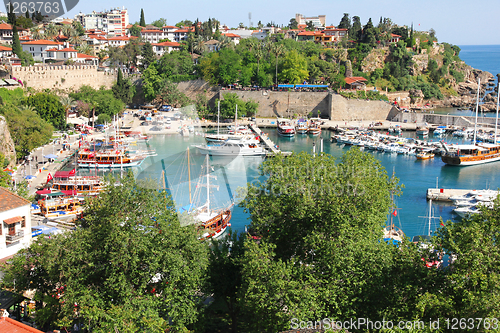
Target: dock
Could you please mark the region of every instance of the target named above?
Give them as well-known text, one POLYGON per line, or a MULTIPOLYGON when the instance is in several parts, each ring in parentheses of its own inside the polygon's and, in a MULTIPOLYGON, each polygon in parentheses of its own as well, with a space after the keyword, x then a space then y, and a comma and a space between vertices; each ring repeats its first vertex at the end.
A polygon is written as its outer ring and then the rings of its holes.
POLYGON ((470 192, 471 192, 471 190, 465 189, 446 189, 432 188, 428 188, 426 196, 427 200, 431 199, 435 201, 440 201, 451 202, 450 197, 464 195, 470 192))
POLYGON ((267 136, 263 135, 262 136, 262 132, 259 127, 255 124, 250 123, 252 124, 249 124, 251 130, 259 137, 261 142, 264 146, 267 151, 265 156, 271 156, 279 154, 286 156, 288 156, 292 154, 292 152, 282 152, 267 136))

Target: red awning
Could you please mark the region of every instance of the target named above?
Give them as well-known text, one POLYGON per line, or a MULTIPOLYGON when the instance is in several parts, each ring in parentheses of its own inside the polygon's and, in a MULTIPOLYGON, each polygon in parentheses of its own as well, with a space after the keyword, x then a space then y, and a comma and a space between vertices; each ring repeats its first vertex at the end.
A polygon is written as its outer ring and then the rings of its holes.
POLYGON ((36 191, 36 194, 42 195, 47 194, 49 194, 53 192, 49 189, 43 189, 45 190, 40 190, 36 191))
POLYGON ((19 222, 21 222, 23 219, 23 217, 19 216, 15 216, 17 217, 14 217, 7 219, 4 220, 4 223, 9 224, 9 225, 12 224, 19 222))
POLYGON ((54 174, 53 178, 68 178, 73 176, 76 174, 71 174, 71 171, 58 171, 54 174))
POLYGON ((76 190, 68 190, 66 191, 62 190, 61 192, 68 196, 71 195, 76 195, 78 194, 76 190))

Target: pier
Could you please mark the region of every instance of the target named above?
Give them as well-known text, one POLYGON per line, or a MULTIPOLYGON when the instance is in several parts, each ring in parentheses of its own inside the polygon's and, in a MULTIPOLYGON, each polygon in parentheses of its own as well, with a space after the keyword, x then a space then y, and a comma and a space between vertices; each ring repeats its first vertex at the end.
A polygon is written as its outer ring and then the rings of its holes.
POLYGON ((267 136, 262 135, 262 132, 259 127, 255 124, 250 123, 252 124, 249 124, 250 128, 255 134, 259 136, 261 142, 264 146, 267 151, 265 156, 271 156, 277 154, 281 154, 285 156, 288 156, 292 154, 292 152, 283 152, 278 148, 276 146, 267 136))
POLYGON ((446 189, 432 188, 428 188, 426 196, 427 200, 442 201, 451 202, 450 197, 464 195, 470 192, 471 192, 471 190, 461 189, 446 189))

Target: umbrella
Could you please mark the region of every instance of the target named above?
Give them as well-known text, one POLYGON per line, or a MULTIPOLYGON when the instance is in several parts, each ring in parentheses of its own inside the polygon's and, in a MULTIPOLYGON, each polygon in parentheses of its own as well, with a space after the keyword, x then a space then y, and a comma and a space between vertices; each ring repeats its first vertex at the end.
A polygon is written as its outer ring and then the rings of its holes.
POLYGON ((45 155, 44 158, 49 159, 56 159, 58 156, 54 154, 47 154, 49 155, 45 155))
POLYGON ((32 175, 28 175, 24 177, 25 179, 30 180, 34 178, 35 178, 37 177, 32 175))

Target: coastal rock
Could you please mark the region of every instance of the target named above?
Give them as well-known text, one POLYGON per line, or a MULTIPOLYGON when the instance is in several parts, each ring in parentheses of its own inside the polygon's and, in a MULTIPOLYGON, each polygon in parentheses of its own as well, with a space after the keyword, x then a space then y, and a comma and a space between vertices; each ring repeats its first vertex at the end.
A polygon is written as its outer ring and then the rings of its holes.
POLYGON ((366 56, 361 65, 362 71, 366 73, 370 73, 378 69, 383 69, 385 65, 389 52, 388 48, 383 48, 379 49, 375 48, 366 56))
POLYGON ((7 123, 4 117, 0 115, 0 153, 4 155, 9 162, 9 167, 15 166, 16 158, 15 146, 10 134, 7 123))
POLYGON ((417 75, 421 74, 426 70, 428 66, 428 62, 429 58, 427 54, 417 54, 419 55, 415 55, 412 57, 413 65, 410 70, 410 74, 413 75, 417 75))

